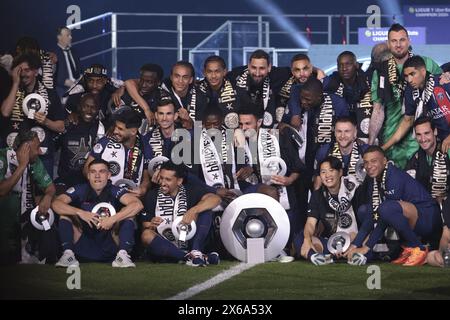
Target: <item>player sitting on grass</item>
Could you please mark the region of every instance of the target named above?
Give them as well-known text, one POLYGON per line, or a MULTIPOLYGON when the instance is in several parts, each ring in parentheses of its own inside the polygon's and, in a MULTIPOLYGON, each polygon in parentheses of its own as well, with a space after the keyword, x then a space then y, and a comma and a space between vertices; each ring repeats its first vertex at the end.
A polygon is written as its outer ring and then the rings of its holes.
POLYGON ((52 204, 53 210, 60 215, 59 232, 64 253, 56 265, 60 267, 79 266, 76 256, 84 260, 101 262, 112 261, 112 267, 135 267, 128 253, 132 250, 134 243, 134 232, 135 228, 133 217, 144 208, 141 201, 126 190, 122 189, 111 184, 109 180, 111 176, 108 163, 102 159, 95 159, 88 165, 88 183, 77 185, 69 189, 54 200, 52 204), (104 217, 100 216, 96 213, 91 212, 96 205, 103 202, 110 203, 115 209, 122 205, 122 209, 118 210, 117 214, 104 217))
POLYGON ((201 251, 205 246, 207 238, 212 226, 213 214, 211 210, 220 204, 221 198, 213 193, 209 193, 203 186, 185 181, 186 172, 182 166, 169 161, 161 165, 159 176, 159 188, 149 191, 145 198, 145 213, 142 218, 143 232, 141 238, 143 243, 148 249, 149 254, 153 257, 166 258, 176 261, 185 261, 188 266, 202 266, 219 263, 219 256, 215 251, 205 256, 201 251), (173 234, 161 231, 160 225, 170 227, 178 216, 183 216, 182 223, 189 226, 192 221, 196 221, 197 231, 190 241, 176 241, 173 234), (183 249, 192 249, 188 254, 183 249), (159 230, 163 235, 158 234, 159 230))

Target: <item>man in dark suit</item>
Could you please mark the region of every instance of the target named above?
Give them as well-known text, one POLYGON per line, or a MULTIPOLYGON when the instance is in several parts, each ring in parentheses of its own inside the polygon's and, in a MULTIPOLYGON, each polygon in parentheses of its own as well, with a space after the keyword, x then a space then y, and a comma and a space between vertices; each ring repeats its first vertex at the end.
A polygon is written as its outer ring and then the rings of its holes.
POLYGON ((59 27, 58 30, 57 37, 58 43, 55 51, 58 59, 55 78, 57 94, 61 97, 72 86, 79 77, 81 69, 80 65, 80 61, 78 57, 74 51, 71 47, 72 39, 71 30, 66 27, 59 27))

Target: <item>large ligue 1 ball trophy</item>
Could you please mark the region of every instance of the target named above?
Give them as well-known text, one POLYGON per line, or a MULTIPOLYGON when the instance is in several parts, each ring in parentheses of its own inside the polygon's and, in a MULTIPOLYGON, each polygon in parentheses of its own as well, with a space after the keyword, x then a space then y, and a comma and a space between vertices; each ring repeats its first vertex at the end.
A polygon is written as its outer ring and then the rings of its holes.
POLYGON ((251 193, 239 197, 230 203, 223 214, 220 226, 220 235, 223 243, 228 252, 238 260, 249 263, 260 263, 269 261, 278 256, 287 243, 289 237, 290 225, 287 214, 283 207, 275 200, 269 196, 257 193, 251 193))

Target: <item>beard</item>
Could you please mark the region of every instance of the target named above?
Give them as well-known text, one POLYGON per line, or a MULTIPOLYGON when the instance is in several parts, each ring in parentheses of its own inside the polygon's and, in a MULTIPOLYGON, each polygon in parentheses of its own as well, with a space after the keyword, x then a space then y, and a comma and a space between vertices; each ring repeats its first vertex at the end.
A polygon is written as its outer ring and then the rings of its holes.
POLYGON ((407 56, 408 54, 408 50, 407 50, 403 53, 392 53, 392 54, 395 58, 400 60, 407 56))

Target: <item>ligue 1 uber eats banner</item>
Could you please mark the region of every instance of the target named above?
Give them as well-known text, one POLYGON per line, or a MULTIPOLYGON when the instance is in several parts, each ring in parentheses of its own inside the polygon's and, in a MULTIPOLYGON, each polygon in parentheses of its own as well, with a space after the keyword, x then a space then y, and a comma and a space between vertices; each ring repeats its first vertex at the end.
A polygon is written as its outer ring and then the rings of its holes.
MULTIPOLYGON (((403 17, 404 24, 407 28, 412 44, 450 44, 450 32, 446 32, 450 29, 450 4, 448 5, 407 5, 403 7, 403 17)), ((387 40, 387 34, 389 28, 358 28, 358 38, 359 44, 368 45, 372 45, 387 40)))
POLYGON ((426 27, 426 44, 450 44, 450 1, 448 5, 425 5, 403 6, 404 22, 408 26, 426 27))

